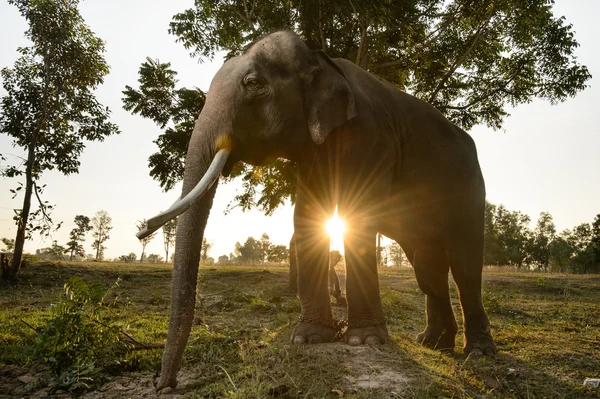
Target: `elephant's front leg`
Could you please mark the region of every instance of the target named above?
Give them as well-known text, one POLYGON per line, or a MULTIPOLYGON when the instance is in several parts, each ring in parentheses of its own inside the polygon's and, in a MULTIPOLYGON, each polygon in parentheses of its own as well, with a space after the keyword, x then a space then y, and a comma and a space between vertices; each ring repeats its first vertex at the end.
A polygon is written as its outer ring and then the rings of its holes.
POLYGON ((345 239, 345 251, 347 275, 346 286, 346 291, 348 307, 348 327, 343 340, 351 345, 372 344, 383 344, 387 340, 388 334, 381 304, 376 258, 376 231, 367 224, 356 223, 350 223, 345 239))
POLYGON ((324 222, 328 212, 324 206, 314 201, 314 195, 310 196, 304 194, 299 190, 295 208, 294 219, 298 273, 298 290, 301 306, 301 313, 300 322, 295 329, 292 335, 292 342, 297 344, 309 343, 332 342, 336 333, 331 311, 328 283, 328 275, 329 269, 328 258, 330 242, 324 228, 324 222))

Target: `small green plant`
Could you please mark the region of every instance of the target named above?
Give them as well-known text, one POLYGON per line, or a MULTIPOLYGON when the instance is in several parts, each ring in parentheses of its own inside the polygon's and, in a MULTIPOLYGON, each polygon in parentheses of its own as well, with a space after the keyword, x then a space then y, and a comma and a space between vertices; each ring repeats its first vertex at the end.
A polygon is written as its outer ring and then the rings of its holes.
POLYGON ((107 291, 98 280, 88 284, 78 277, 72 277, 64 286, 64 293, 57 304, 50 306, 51 317, 46 324, 37 329, 38 333, 35 340, 36 352, 49 367, 52 374, 50 385, 53 389, 64 389, 74 393, 94 388, 104 379, 101 373, 105 368, 115 369, 115 365, 123 362, 126 354, 132 345, 125 341, 121 329, 109 322, 110 309, 116 307, 119 297, 114 292, 120 282, 120 278, 107 291))
POLYGON ((543 277, 538 277, 537 280, 537 285, 540 286, 544 286, 545 284, 545 277, 541 276, 543 277))

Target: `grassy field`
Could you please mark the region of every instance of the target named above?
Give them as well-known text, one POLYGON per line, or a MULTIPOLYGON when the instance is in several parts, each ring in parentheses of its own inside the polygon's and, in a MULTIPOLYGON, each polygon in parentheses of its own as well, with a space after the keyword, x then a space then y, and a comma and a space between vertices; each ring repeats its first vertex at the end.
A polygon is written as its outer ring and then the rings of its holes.
MULTIPOLYGON (((484 303, 489 314, 499 353, 495 358, 466 358, 462 353, 462 336, 458 337, 456 354, 449 355, 422 348, 413 339, 424 326, 424 296, 419 290, 411 268, 381 270, 382 297, 392 342, 380 347, 350 347, 340 343, 293 347, 288 341, 300 311, 298 299, 287 292, 287 269, 283 267, 202 266, 196 316, 180 377, 180 386, 169 395, 186 397, 295 398, 388 398, 392 397, 447 398, 566 398, 600 397, 599 390, 582 386, 585 377, 600 378, 600 275, 559 275, 490 270, 484 272, 484 303)), ((170 295, 171 266, 104 263, 41 263, 27 266, 17 287, 0 286, 0 397, 44 397, 49 391, 45 387, 44 370, 33 351, 34 327, 40 326, 48 316, 48 306, 57 301, 68 278, 76 274, 87 281, 98 280, 108 287, 120 276, 122 281, 118 289, 121 305, 114 310, 113 320, 135 340, 148 344, 165 343, 170 295), (24 375, 36 376, 37 380, 26 384, 17 379, 24 375)), ((160 364, 161 349, 135 351, 136 370, 114 377, 98 391, 85 394, 89 398, 153 397, 152 379, 160 364)), ((454 310, 460 325, 461 312, 452 283, 454 310)), ((335 306, 336 315, 341 318, 345 310, 335 306)))

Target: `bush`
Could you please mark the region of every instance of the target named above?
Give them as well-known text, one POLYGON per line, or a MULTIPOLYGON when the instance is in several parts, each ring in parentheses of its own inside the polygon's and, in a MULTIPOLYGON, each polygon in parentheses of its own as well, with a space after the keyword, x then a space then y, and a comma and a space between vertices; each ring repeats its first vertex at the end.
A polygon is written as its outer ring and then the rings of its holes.
POLYGON ((107 368, 113 369, 123 362, 131 344, 123 340, 124 336, 120 328, 108 322, 109 310, 117 305, 118 295, 113 294, 120 281, 120 278, 107 291, 98 280, 87 284, 80 277, 72 277, 64 286, 65 292, 58 303, 51 306, 51 317, 45 325, 37 329, 38 333, 35 340, 36 352, 49 367, 52 374, 50 385, 53 389, 65 389, 73 393, 94 388, 104 380, 101 372, 107 368))

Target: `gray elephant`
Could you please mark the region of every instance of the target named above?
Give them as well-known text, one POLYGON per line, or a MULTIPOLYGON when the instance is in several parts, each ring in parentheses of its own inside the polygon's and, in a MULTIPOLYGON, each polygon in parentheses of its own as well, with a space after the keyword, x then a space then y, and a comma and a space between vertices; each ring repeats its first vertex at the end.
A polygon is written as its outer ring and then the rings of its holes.
POLYGON ((182 196, 166 211, 151 219, 138 236, 142 238, 185 210, 178 223, 174 264, 172 301, 167 341, 163 356, 161 374, 157 388, 175 387, 177 373, 193 320, 197 276, 201 244, 220 173, 227 175, 238 160, 259 166, 278 156, 294 161, 298 168, 297 194, 294 215, 298 269, 298 291, 301 304, 301 318, 292 335, 292 343, 332 342, 335 334, 328 289, 329 239, 324 230, 324 223, 338 205, 339 215, 346 221, 345 251, 347 274, 348 326, 343 340, 351 345, 383 343, 388 335, 380 298, 376 259, 376 235, 378 231, 400 243, 413 266, 419 286, 426 295, 427 327, 417 338, 422 344, 442 349, 454 349, 457 326, 449 297, 448 274, 451 270, 459 291, 464 320, 465 350, 466 354, 494 354, 496 350, 481 297, 485 189, 473 139, 430 105, 381 80, 347 60, 330 58, 321 51, 312 52, 298 36, 290 32, 276 32, 257 41, 241 55, 225 62, 212 81, 205 105, 197 120, 187 153, 182 196))

